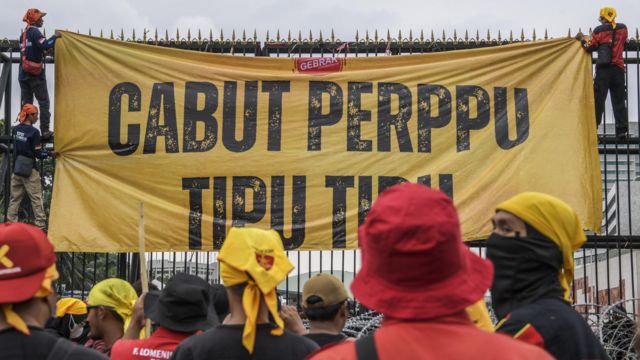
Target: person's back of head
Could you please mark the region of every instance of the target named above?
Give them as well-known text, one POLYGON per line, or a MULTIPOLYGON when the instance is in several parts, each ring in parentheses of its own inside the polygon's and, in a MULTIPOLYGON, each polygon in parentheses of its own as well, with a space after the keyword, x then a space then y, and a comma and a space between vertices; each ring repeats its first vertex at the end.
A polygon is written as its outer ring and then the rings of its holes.
POLYGON ((158 325, 175 332, 188 333, 207 330, 219 323, 215 313, 210 312, 210 288, 206 281, 196 276, 183 273, 175 274, 161 292, 151 291, 144 297, 144 315, 158 325))
POLYGON ((311 331, 315 331, 314 327, 321 326, 323 330, 339 333, 345 325, 348 313, 347 308, 348 293, 340 280, 333 276, 325 273, 321 273, 307 280, 303 288, 303 309, 306 316, 311 323, 311 331))
POLYGON ((53 247, 43 231, 31 225, 20 223, 5 223, 0 225, 0 328, 12 328, 26 335, 30 334, 29 326, 43 328, 50 317, 54 315, 56 295, 51 283, 59 277, 55 264, 56 260, 53 247))

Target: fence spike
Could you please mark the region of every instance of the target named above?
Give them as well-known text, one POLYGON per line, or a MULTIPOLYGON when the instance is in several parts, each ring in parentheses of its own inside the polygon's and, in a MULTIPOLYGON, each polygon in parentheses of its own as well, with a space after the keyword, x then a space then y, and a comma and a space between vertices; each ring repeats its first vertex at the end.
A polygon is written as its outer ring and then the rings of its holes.
POLYGON ((501 43, 502 41, 501 35, 501 31, 499 29, 498 34, 498 42, 501 43))
POLYGON ((443 28, 442 37, 442 41, 445 42, 446 40, 446 36, 445 31, 443 28))
POLYGON ((91 28, 89 28, 88 33, 89 36, 92 36, 92 33, 91 28))
POLYGON ((124 41, 124 31, 122 27, 121 29, 120 40, 123 41, 124 41))
POLYGON ((154 37, 154 41, 157 45, 158 41, 158 31, 156 27, 155 30, 154 37))
POLYGON ((434 32, 432 28, 431 33, 431 37, 430 39, 432 43, 435 41, 434 32))
POLYGON ((369 32, 368 34, 368 30, 369 29, 365 30, 365 45, 368 45, 370 41, 369 32))
POLYGON ((197 40, 198 38, 198 43, 201 43, 202 41, 201 29, 199 27, 198 31, 198 35, 197 40))
POLYGON ((269 42, 269 30, 267 30, 266 35, 266 37, 265 42, 269 42))
POLYGON ((464 36, 465 43, 468 43, 468 30, 465 29, 465 38, 464 36))
POLYGON ((386 35, 387 42, 390 42, 391 38, 390 36, 390 32, 388 28, 387 33, 387 37, 386 35))
POLYGON ((301 30, 299 30, 298 39, 298 43, 302 43, 302 39, 301 30))
POLYGON ((292 39, 291 36, 291 30, 288 30, 287 42, 290 44, 292 42, 291 39, 292 39))
MULTIPOLYGON (((224 40, 224 36, 222 28, 220 31, 220 42, 223 42, 224 40)), ((268 31, 267 34, 268 36, 268 31)))
POLYGON ((180 41, 179 28, 177 28, 176 31, 176 42, 179 42, 180 41))
POLYGON ((513 32, 514 31, 510 30, 509 41, 511 44, 513 41, 513 32))
POLYGON ((477 28, 476 33, 476 42, 479 42, 480 40, 479 31, 477 28))
POLYGON ((253 39, 254 45, 257 41, 257 31, 258 30, 254 29, 253 35, 253 39))
POLYGON ((190 28, 188 28, 187 37, 187 41, 190 42, 191 42, 191 35, 190 28))
POLYGON ((324 42, 322 32, 320 29, 319 34, 319 42, 322 43, 324 42))
POLYGON ((571 35, 571 28, 568 29, 568 33, 567 37, 569 37, 570 39, 571 35))
POLYGON ((544 40, 548 40, 548 32, 546 28, 545 29, 544 36, 544 40))
POLYGON ((487 42, 490 42, 491 40, 490 30, 488 28, 487 30, 487 42))
POLYGON ((133 27, 132 32, 132 40, 135 41, 136 41, 135 27, 134 29, 133 27))
POLYGON ((532 37, 533 41, 536 41, 536 31, 534 27, 532 37))
POLYGON ((168 34, 168 31, 169 30, 165 29, 165 39, 168 44, 170 42, 170 38, 168 34))
POLYGON ((279 29, 277 29, 276 37, 276 41, 280 42, 281 38, 279 29))
POLYGON ((332 27, 331 32, 331 44, 335 44, 335 37, 334 30, 332 27))
POLYGON ((113 40, 114 38, 113 28, 112 30, 111 28, 110 33, 110 39, 113 40))
POLYGON ((424 32, 425 31, 421 30, 420 35, 420 43, 424 43, 424 32))
POLYGON ((100 38, 103 38, 103 31, 101 28, 100 33, 100 38))
POLYGON ((639 41, 640 39, 640 35, 639 30, 640 29, 636 28, 636 41, 639 41))
POLYGON ((525 40, 524 32, 524 29, 522 27, 521 32, 520 38, 522 42, 523 41, 525 40))
POLYGON ((309 30, 309 37, 308 39, 309 43, 313 43, 314 42, 313 37, 312 30, 309 30))
POLYGON ((355 42, 358 43, 359 41, 359 32, 360 31, 356 30, 355 38, 355 42))
POLYGON ((232 29, 232 37, 231 39, 234 44, 236 41, 236 36, 235 29, 232 29))
POLYGON ((410 28, 409 37, 409 42, 412 43, 413 43, 413 36, 412 31, 410 28))
POLYGON ((145 29, 143 29, 143 42, 145 42, 146 44, 147 38, 147 30, 145 29))
POLYGON ((398 42, 402 42, 403 37, 402 36, 401 30, 399 30, 398 35, 398 42))
POLYGON ((379 37, 378 36, 378 31, 379 30, 375 29, 374 37, 374 41, 377 45, 379 37))
POLYGON ((454 42, 457 42, 457 29, 454 29, 454 34, 453 36, 454 42))

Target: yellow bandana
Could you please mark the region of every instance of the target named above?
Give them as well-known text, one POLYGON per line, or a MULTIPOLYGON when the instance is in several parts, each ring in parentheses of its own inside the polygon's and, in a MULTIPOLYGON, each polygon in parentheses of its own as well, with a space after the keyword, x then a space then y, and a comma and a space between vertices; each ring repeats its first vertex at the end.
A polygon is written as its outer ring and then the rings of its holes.
POLYGON ((613 25, 611 26, 615 29, 616 28, 616 24, 615 19, 617 15, 615 8, 609 7, 602 7, 600 11, 600 17, 604 18, 607 21, 613 25))
POLYGON ((494 327, 489 314, 486 303, 484 299, 480 299, 479 301, 470 306, 466 308, 466 312, 472 321, 478 328, 487 332, 494 333, 494 327))
POLYGON ((68 314, 73 315, 84 315, 88 313, 86 304, 82 301, 74 298, 61 298, 56 305, 56 317, 62 317, 68 314))
POLYGON ((124 331, 126 331, 131 319, 134 305, 137 299, 137 294, 131 285, 127 282, 120 279, 113 278, 101 281, 92 288, 89 294, 87 301, 88 305, 93 306, 104 306, 112 309, 124 320, 124 331))
POLYGON ((221 277, 226 287, 243 284, 247 284, 243 294, 243 306, 246 316, 246 320, 243 332, 243 345, 249 352, 253 354, 256 332, 256 323, 260 305, 260 298, 263 297, 270 313, 276 322, 277 327, 271 331, 272 335, 281 336, 284 329, 284 323, 278 314, 276 288, 279 283, 283 281, 294 267, 285 254, 280 235, 274 230, 267 231, 263 230, 246 228, 231 228, 218 257, 221 264, 221 277))
POLYGON ((543 234, 558 246, 563 256, 563 264, 559 274, 560 283, 564 290, 564 299, 570 303, 571 298, 569 285, 573 279, 574 271, 574 265, 573 252, 582 246, 587 240, 580 221, 575 211, 566 203, 552 196, 540 193, 526 192, 515 196, 497 206, 495 210, 501 210, 511 213, 543 234))
MULTIPOLYGON (((20 316, 20 315, 13 311, 13 304, 0 304, 0 307, 8 324, 25 335, 31 335, 28 326, 20 316)), ((55 263, 47 269, 40 289, 34 294, 33 298, 44 298, 53 293, 52 282, 60 278, 56 268, 55 263)))

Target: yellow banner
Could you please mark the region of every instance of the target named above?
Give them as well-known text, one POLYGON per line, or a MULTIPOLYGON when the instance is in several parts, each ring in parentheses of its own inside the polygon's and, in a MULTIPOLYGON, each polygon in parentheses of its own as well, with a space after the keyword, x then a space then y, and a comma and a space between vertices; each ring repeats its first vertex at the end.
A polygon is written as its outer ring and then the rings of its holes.
POLYGON ((418 55, 353 58, 273 58, 218 55, 108 40, 65 32, 56 44, 55 120, 57 160, 49 233, 58 251, 136 251, 139 202, 144 202, 147 251, 218 250, 231 226, 273 227, 281 233, 286 249, 356 249, 358 228, 379 192, 401 181, 419 182, 438 188, 450 195, 458 206, 464 240, 483 239, 491 232, 490 220, 496 204, 522 191, 538 191, 558 196, 576 209, 586 228, 599 231, 601 220, 601 186, 594 113, 590 58, 573 39, 561 39, 479 49, 418 55))

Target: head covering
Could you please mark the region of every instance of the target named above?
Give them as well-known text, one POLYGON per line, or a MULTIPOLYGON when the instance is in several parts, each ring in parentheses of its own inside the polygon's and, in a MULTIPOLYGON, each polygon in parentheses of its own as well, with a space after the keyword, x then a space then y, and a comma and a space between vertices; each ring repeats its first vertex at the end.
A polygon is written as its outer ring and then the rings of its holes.
POLYGON ((191 333, 201 330, 206 330, 218 324, 216 313, 209 313, 210 293, 210 287, 208 283, 199 277, 183 273, 177 273, 162 290, 149 292, 144 298, 144 310, 145 316, 164 328, 178 332, 191 333))
POLYGON ((337 277, 324 273, 320 273, 310 279, 304 284, 303 291, 303 303, 306 308, 319 307, 324 307, 342 303, 348 299, 348 295, 344 285, 337 277), (317 302, 311 303, 308 301, 311 296, 315 296, 321 299, 317 302))
POLYGON ((57 301, 56 307, 56 317, 62 317, 67 314, 74 315, 85 315, 88 313, 86 303, 80 300, 73 298, 62 298, 57 301))
POLYGON ((435 318, 460 312, 482 298, 492 282, 492 264, 472 253, 462 242, 457 212, 451 200, 443 193, 419 184, 404 183, 387 189, 377 199, 359 231, 359 238, 363 264, 351 286, 354 296, 368 308, 376 310, 389 317, 410 320, 435 318))
POLYGON ((573 279, 574 271, 574 265, 573 252, 582 246, 587 240, 580 221, 575 211, 567 204, 558 198, 545 194, 533 192, 526 192, 515 196, 497 206, 495 211, 502 210, 508 212, 519 218, 556 244, 562 254, 562 266, 559 273, 560 284, 564 290, 564 299, 570 302, 570 290, 569 285, 573 279))
POLYGON ((600 17, 604 19, 608 22, 611 23, 614 29, 616 28, 616 24, 615 19, 617 15, 616 9, 612 7, 604 7, 600 9, 600 17))
POLYGON ((34 8, 29 8, 23 18, 23 21, 27 23, 28 25, 32 25, 36 23, 37 21, 46 15, 46 13, 42 12, 38 9, 34 8))
POLYGON ((219 322, 223 322, 225 318, 229 313, 229 304, 228 295, 225 287, 221 284, 213 284, 211 287, 211 292, 210 311, 214 311, 218 318, 219 322))
POLYGON ((0 307, 9 325, 26 335, 30 334, 28 327, 19 315, 13 311, 13 304, 24 302, 32 298, 43 298, 53 293, 52 282, 59 277, 55 264, 56 260, 53 247, 43 231, 34 226, 22 223, 2 223, 0 227, 0 307))
POLYGON ((466 311, 472 321, 478 328, 491 333, 495 332, 493 324, 491 320, 485 300, 483 299, 466 308, 466 311))
POLYGON ((121 279, 113 278, 101 281, 90 290, 87 302, 89 306, 104 306, 112 309, 121 317, 124 322, 124 330, 126 330, 129 324, 133 310, 133 307, 137 299, 135 291, 129 283, 121 279))
POLYGON ((27 116, 33 114, 37 114, 39 109, 35 106, 27 103, 23 105, 22 109, 19 113, 18 116, 18 120, 21 124, 22 123, 26 120, 27 116))
POLYGON ((221 264, 221 277, 226 287, 231 287, 237 285, 246 284, 243 295, 243 307, 246 317, 242 340, 244 347, 253 354, 256 332, 256 323, 262 296, 277 326, 271 331, 272 335, 281 336, 284 329, 284 324, 277 311, 277 303, 276 286, 286 278, 288 273, 292 271, 294 267, 285 254, 280 234, 273 230, 264 230, 245 228, 231 228, 229 233, 220 251, 218 258, 221 264))

